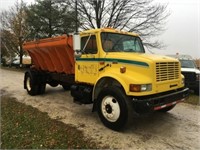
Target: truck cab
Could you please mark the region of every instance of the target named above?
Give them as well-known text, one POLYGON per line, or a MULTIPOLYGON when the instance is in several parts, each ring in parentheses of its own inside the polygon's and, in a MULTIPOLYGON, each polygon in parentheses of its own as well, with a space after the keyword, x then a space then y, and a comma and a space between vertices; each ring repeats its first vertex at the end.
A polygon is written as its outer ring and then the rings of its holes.
MULTIPOLYGON (((75 81, 89 84, 94 85, 94 88, 98 88, 99 84, 103 82, 107 83, 108 78, 109 81, 114 80, 118 82, 128 96, 142 96, 151 95, 172 90, 175 90, 184 87, 184 76, 181 75, 180 68, 180 64, 178 60, 165 56, 160 56, 156 55, 146 54, 141 40, 137 34, 126 32, 119 31, 114 29, 95 29, 81 33, 81 46, 82 54, 80 58, 76 58, 75 71, 75 81)), ((96 99, 97 94, 94 92, 93 98, 96 99)))

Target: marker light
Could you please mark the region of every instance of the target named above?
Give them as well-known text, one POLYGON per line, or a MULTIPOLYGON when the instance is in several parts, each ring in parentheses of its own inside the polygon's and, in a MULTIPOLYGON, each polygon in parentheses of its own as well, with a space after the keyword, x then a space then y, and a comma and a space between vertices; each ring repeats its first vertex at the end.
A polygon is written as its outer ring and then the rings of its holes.
POLYGON ((126 67, 122 66, 121 68, 120 66, 120 71, 121 73, 125 73, 126 71, 126 67))

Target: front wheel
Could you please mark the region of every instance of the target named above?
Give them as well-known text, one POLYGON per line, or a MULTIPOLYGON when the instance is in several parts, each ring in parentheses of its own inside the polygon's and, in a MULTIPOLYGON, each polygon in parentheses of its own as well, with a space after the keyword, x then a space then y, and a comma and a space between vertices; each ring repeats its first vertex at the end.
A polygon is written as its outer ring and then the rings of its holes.
POLYGON ((131 111, 129 106, 127 106, 131 103, 127 102, 130 100, 128 98, 122 90, 118 87, 113 86, 111 87, 107 87, 101 91, 97 99, 97 106, 98 114, 101 120, 105 126, 113 130, 119 131, 121 129, 127 124, 129 112, 131 111))

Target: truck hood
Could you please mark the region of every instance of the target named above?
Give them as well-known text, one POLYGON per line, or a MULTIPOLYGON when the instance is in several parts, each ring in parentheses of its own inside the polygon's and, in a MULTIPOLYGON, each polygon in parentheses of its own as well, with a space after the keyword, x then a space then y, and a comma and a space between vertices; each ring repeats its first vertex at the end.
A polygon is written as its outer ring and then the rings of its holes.
POLYGON ((114 53, 108 53, 106 56, 106 58, 110 58, 126 60, 135 61, 144 63, 148 63, 147 64, 151 62, 166 62, 167 59, 167 62, 178 62, 178 60, 171 57, 159 55, 148 54, 142 53, 133 53, 121 52, 117 53, 113 52, 114 53))
POLYGON ((198 74, 200 74, 200 70, 199 70, 196 68, 181 68, 181 72, 192 72, 198 74))

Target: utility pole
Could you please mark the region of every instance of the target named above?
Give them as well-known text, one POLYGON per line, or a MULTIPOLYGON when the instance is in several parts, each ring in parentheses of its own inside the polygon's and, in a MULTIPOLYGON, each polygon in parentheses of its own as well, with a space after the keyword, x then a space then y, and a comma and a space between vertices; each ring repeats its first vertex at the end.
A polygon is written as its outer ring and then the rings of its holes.
POLYGON ((76 34, 78 34, 78 15, 77 4, 77 0, 75 0, 75 13, 76 17, 75 22, 76 28, 75 26, 76 30, 76 34))

